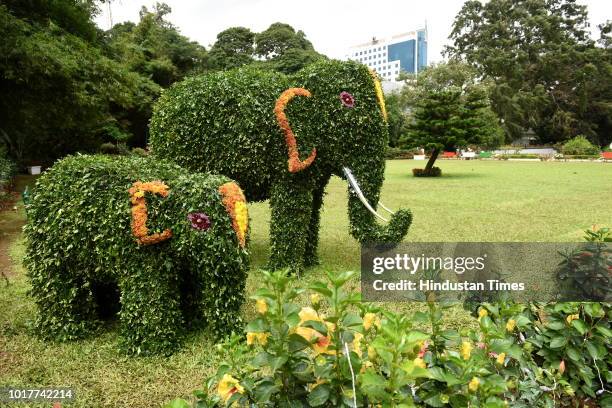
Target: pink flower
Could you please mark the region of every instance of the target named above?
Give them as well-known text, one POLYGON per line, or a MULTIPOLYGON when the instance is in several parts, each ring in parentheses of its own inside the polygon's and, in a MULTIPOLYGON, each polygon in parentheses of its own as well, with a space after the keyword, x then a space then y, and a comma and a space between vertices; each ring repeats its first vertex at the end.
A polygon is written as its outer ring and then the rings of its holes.
POLYGON ((423 358, 428 348, 428 341, 425 341, 422 346, 418 354, 419 359, 420 358, 423 358))
POLYGON ((349 93, 343 90, 340 94, 340 99, 343 105, 344 106, 348 108, 353 108, 355 104, 355 100, 353 96, 349 93))
POLYGON ((206 214, 202 213, 190 213, 187 217, 191 224, 192 228, 202 231, 204 231, 210 228, 211 224, 210 218, 206 214))

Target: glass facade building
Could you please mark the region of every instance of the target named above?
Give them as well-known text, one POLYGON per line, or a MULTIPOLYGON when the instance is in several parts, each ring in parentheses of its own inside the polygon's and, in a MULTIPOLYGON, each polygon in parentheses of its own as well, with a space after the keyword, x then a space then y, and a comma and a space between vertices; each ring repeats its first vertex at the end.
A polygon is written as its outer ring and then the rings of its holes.
POLYGON ((395 81, 400 72, 417 73, 422 70, 427 66, 427 29, 425 28, 397 35, 387 39, 379 40, 374 37, 371 42, 354 46, 350 50, 347 56, 348 58, 362 63, 368 66, 377 72, 384 80, 395 81))

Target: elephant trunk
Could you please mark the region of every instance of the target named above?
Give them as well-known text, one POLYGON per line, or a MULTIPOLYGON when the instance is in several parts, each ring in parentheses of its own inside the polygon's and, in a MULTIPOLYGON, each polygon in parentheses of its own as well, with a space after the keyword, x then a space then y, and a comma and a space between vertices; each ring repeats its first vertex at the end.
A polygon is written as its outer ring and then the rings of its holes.
POLYGON ((379 196, 383 180, 384 164, 378 169, 355 167, 354 171, 347 167, 342 169, 349 185, 349 202, 348 209, 352 235, 361 243, 400 243, 407 233, 412 221, 412 215, 409 210, 403 209, 393 212, 379 202, 379 196), (377 206, 381 207, 384 211, 390 214, 383 214, 377 210, 377 206), (379 224, 379 222, 386 223, 386 225, 379 224))

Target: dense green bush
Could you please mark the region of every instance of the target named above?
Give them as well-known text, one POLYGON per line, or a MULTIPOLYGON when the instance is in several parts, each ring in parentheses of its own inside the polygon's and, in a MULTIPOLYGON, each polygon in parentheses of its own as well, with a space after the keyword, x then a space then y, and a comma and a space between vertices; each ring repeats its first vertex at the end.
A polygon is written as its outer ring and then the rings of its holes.
POLYGON ((592 144, 585 136, 579 135, 563 144, 562 149, 562 153, 566 155, 597 155, 600 151, 599 147, 592 144))
POLYGON ((385 152, 385 158, 388 159, 413 159, 414 153, 412 150, 410 150, 394 147, 387 147, 387 148, 385 152))
POLYGON ((32 286, 31 293, 38 307, 37 330, 43 338, 62 341, 81 337, 91 332, 102 316, 112 313, 113 305, 121 304, 119 314, 123 347, 130 354, 169 353, 175 350, 184 329, 199 322, 205 323, 213 334, 225 334, 240 326, 240 310, 248 265, 246 249, 241 245, 233 226, 237 218, 230 216, 219 187, 231 181, 224 177, 190 173, 170 162, 134 156, 72 156, 58 162, 38 179, 27 208, 28 222, 24 230, 27 244, 25 263, 32 286), (145 216, 144 224, 153 232, 170 229, 173 237, 151 245, 139 245, 135 237, 139 213, 135 212, 140 198, 148 210, 148 224, 145 216), (161 181, 169 187, 167 198, 144 189, 129 191, 137 181, 146 182, 161 181), (204 228, 196 228, 190 216, 203 212, 208 220, 204 228))
POLYGON ((413 168, 412 170, 413 176, 418 177, 439 177, 443 174, 440 168, 435 166, 428 170, 426 168, 420 169, 422 168, 413 168))
MULTIPOLYGON (((343 166, 351 169, 368 201, 376 209, 384 177, 385 157, 388 135, 385 121, 384 98, 378 81, 361 63, 333 61, 316 62, 292 76, 246 68, 189 78, 165 91, 155 107, 151 123, 150 147, 155 156, 172 160, 193 171, 209 171, 227 176, 238 181, 249 200, 269 199, 272 212, 270 269, 288 267, 298 272, 305 266, 316 264, 320 213, 324 189, 332 174, 344 177, 343 166), (289 125, 282 129, 279 112, 285 112, 296 138, 289 137, 289 125), (285 95, 297 88, 302 89, 302 95, 291 98, 285 95), (300 168, 291 168, 291 163, 296 159, 306 161, 300 168), (306 157, 315 158, 309 166, 306 157)), ((349 216, 352 234, 362 242, 400 242, 408 231, 412 216, 408 210, 398 210, 386 227, 377 224, 373 215, 366 210, 355 194, 349 194, 349 216)))
POLYGON ((16 168, 15 164, 8 158, 4 149, 0 145, 0 203, 6 199, 9 195, 14 174, 15 174, 16 168))
POLYGON ((529 407, 579 406, 589 400, 608 407, 611 399, 606 387, 612 377, 612 358, 607 347, 612 336, 609 326, 612 308, 606 303, 564 303, 545 305, 525 305, 508 302, 481 305, 478 310, 478 329, 444 329, 441 324, 446 305, 431 300, 433 293, 428 294, 427 311, 409 315, 377 309, 373 305, 360 302, 359 294, 346 291, 345 287, 352 274, 328 275, 328 282, 316 282, 310 286, 311 307, 299 307, 294 301, 306 288, 291 285, 291 280, 280 272, 264 273, 265 286, 254 294, 258 316, 246 326, 246 346, 236 336, 219 347, 228 357, 206 384, 206 389, 195 391, 193 404, 179 398, 166 407, 176 408, 239 406, 275 407, 280 406, 377 407, 529 407))
POLYGON ((102 143, 99 149, 101 154, 122 155, 126 155, 130 153, 130 152, 126 145, 121 143, 113 143, 107 142, 109 143, 102 143))
POLYGON ((562 159, 573 160, 593 160, 597 159, 602 156, 599 155, 601 154, 588 154, 584 155, 563 155, 562 159))

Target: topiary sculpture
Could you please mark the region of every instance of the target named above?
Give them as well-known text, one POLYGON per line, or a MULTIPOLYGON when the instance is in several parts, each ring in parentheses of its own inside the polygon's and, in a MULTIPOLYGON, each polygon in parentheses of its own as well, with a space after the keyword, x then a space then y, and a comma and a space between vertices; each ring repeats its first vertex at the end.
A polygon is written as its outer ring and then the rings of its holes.
POLYGON ((250 201, 270 198, 272 214, 270 268, 290 267, 297 272, 304 266, 317 263, 317 249, 320 212, 325 187, 332 174, 350 179, 352 186, 349 199, 349 215, 352 235, 362 242, 400 242, 408 231, 412 216, 408 210, 396 211, 386 227, 377 224, 375 217, 384 218, 375 212, 384 178, 385 152, 388 137, 384 99, 378 79, 364 66, 355 62, 323 61, 311 65, 291 77, 278 73, 265 72, 249 68, 192 77, 166 90, 155 107, 150 126, 150 145, 155 156, 174 160, 193 171, 209 171, 225 175, 238 181, 250 201))
POLYGON ((129 353, 140 354, 170 353, 176 349, 181 332, 186 326, 202 321, 216 334, 228 333, 240 323, 239 309, 242 304, 248 261, 245 245, 248 233, 248 216, 244 197, 238 186, 225 177, 188 173, 176 164, 135 156, 74 156, 61 160, 39 178, 28 206, 28 223, 25 228, 27 243, 25 263, 32 286, 32 293, 39 311, 36 326, 45 339, 64 340, 79 338, 90 332, 103 314, 120 304, 119 316, 122 344, 129 353))

